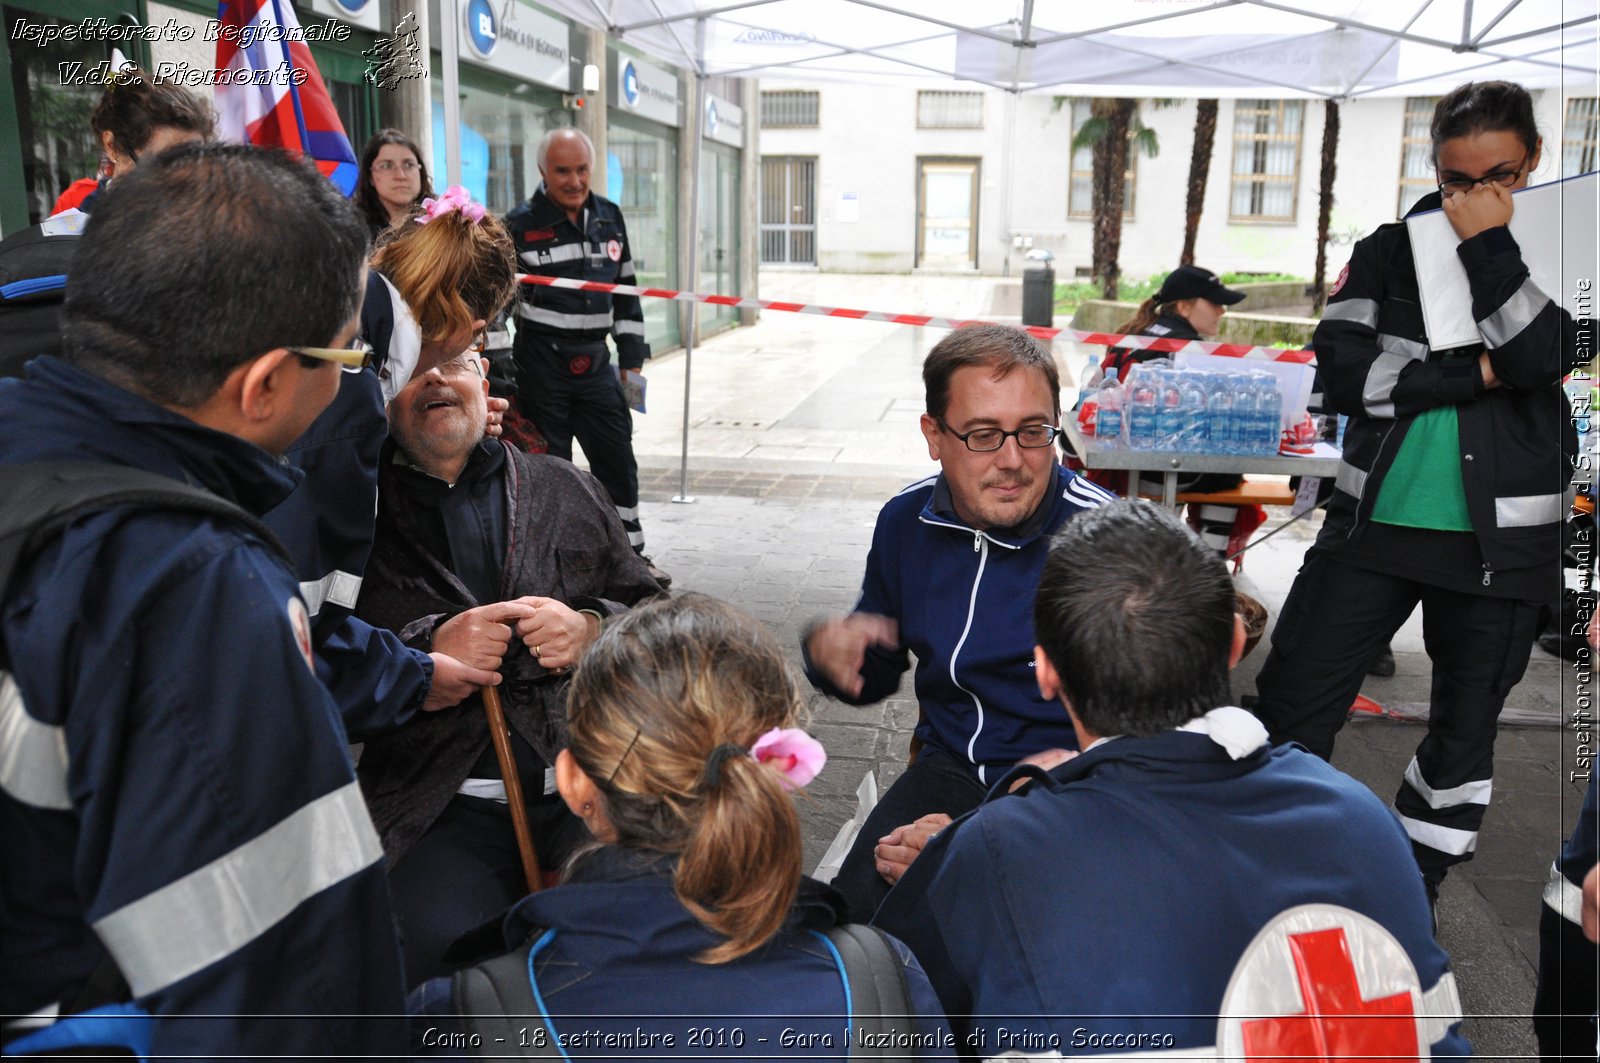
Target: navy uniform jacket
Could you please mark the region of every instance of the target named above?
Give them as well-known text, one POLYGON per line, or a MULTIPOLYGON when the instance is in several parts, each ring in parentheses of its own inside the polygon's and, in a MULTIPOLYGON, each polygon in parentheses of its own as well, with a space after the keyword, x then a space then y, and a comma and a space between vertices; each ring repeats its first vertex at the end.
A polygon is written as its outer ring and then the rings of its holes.
MULTIPOLYGON (((656 1056, 745 1059, 784 1057, 842 1061, 850 1054, 845 1021, 850 1013, 841 974, 824 934, 842 920, 843 899, 829 887, 805 878, 785 923, 767 945, 726 964, 702 964, 693 958, 722 940, 699 923, 673 892, 671 858, 610 846, 579 857, 562 886, 527 896, 506 914, 493 955, 523 946, 537 936, 530 964, 545 1016, 530 1016, 526 1027, 535 1035, 553 1030, 566 1041, 564 1057, 641 1059, 656 1056)), ((951 1058, 954 1049, 947 1024, 925 975, 909 952, 896 941, 913 1016, 913 1043, 886 1054, 889 1059, 951 1058)), ((415 990, 411 998, 413 1046, 423 1055, 450 1054, 428 1050, 450 1045, 455 1032, 450 979, 434 979, 415 990)))
MULTIPOLYGON (((921 961, 960 1037, 981 1029, 987 1056, 1012 1048, 1086 1055, 1217 1046, 1224 996, 1239 960, 1270 920, 1301 905, 1337 905, 1375 922, 1398 942, 1416 973, 1424 1009, 1424 1044, 1436 1055, 1462 1055, 1468 1047, 1454 1030, 1462 1016, 1447 958, 1433 939, 1429 911, 1407 839, 1392 813, 1364 786, 1297 747, 1269 748, 1264 728, 1238 708, 1217 709, 1186 728, 1226 717, 1247 730, 1237 758, 1205 732, 1108 739, 1050 772, 1053 781, 989 801, 942 832, 920 854, 877 912, 873 922, 906 942, 921 961)), ((1247 1004, 1252 1019, 1302 1012, 1304 1000, 1271 1008, 1247 1004)), ((1293 990, 1295 968, 1284 954, 1275 988, 1293 990)), ((1286 1051, 1255 1054, 1276 1057, 1317 1053, 1286 1051)))
MULTIPOLYGON (((1446 352, 1429 351, 1410 241, 1404 223, 1392 223, 1357 243, 1312 339, 1328 407, 1348 417, 1341 464, 1317 546, 1333 550, 1362 538, 1384 480, 1416 415, 1449 404, 1457 410, 1461 451, 1461 476, 1473 532, 1483 558, 1482 586, 1490 588, 1495 573, 1537 568, 1556 573, 1577 443, 1561 378, 1590 358, 1593 346, 1581 343, 1578 325, 1562 305, 1565 293, 1543 293, 1534 282, 1507 227, 1495 227, 1461 242, 1457 250, 1471 286, 1472 311, 1484 344, 1446 352), (1501 387, 1485 388, 1474 358, 1485 349, 1501 387), (1449 354, 1475 356, 1445 362, 1449 354)), ((1436 192, 1419 200, 1410 213, 1439 208, 1440 197, 1436 192)))
POLYGON ((301 590, 312 616, 318 673, 334 696, 353 743, 391 729, 407 721, 420 707, 430 685, 433 664, 426 654, 406 647, 393 632, 371 626, 353 616, 375 532, 379 451, 389 434, 380 375, 385 368, 395 323, 389 290, 380 274, 371 272, 362 311, 362 334, 374 351, 374 365, 362 370, 345 370, 335 399, 291 447, 285 458, 306 474, 290 495, 263 518, 294 558, 301 590))
MULTIPOLYGON (((309 622, 293 575, 274 552, 237 524, 187 513, 123 508, 78 519, 16 576, 0 617, 0 933, 0 1014, 25 1014, 72 1001, 109 952, 141 1007, 154 1015, 154 1055, 400 1054, 405 1031, 396 1024, 314 1016, 396 1013, 403 1004, 402 976, 377 837, 357 787, 338 710, 312 671, 309 622), (294 1020, 240 1018, 246 1012, 311 1016, 294 1020)), ((201 485, 259 515, 286 496, 298 474, 252 444, 205 428, 54 358, 31 362, 28 379, 0 381, 0 463, 69 459, 135 467, 201 485)))
MULTIPOLYGON (((610 200, 591 194, 580 217, 581 227, 571 223, 564 210, 547 198, 542 183, 528 202, 511 211, 503 221, 512 235, 522 268, 526 273, 608 283, 637 284, 631 250, 620 208, 610 200)), ((643 312, 639 297, 526 284, 520 286, 516 346, 520 355, 536 335, 559 340, 603 342, 608 333, 614 338, 620 369, 637 371, 651 354, 645 339, 643 312)))
POLYGON ((1034 675, 1032 603, 1052 535, 1073 515, 1114 498, 1102 488, 1055 465, 1055 480, 1032 519, 1015 528, 977 532, 956 518, 942 474, 911 485, 885 505, 878 518, 856 612, 882 614, 898 621, 901 645, 896 651, 870 646, 864 662, 862 691, 853 698, 838 690, 806 659, 807 676, 818 689, 852 704, 871 704, 893 694, 909 665, 908 652, 916 655, 915 690, 923 714, 915 733, 924 742, 968 765, 983 784, 992 783, 1022 757, 1053 747, 1076 749, 1076 737, 1059 705, 1041 698, 1034 675))

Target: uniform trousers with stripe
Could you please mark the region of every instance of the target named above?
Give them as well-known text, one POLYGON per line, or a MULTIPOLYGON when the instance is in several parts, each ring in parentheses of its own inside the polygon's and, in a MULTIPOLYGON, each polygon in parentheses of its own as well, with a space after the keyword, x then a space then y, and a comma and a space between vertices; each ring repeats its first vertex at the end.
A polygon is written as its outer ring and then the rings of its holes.
POLYGON ((1271 653, 1259 676, 1256 711, 1275 744, 1296 741, 1324 759, 1331 759, 1335 740, 1366 677, 1366 666, 1421 603, 1425 645, 1433 666, 1428 729, 1403 777, 1394 804, 1425 880, 1436 887, 1451 866, 1471 859, 1490 796, 1498 717, 1508 693, 1524 674, 1537 626, 1538 606, 1532 602, 1464 593, 1350 565, 1313 550, 1299 573, 1273 632, 1271 653))
POLYGON ((549 454, 571 461, 573 439, 581 446, 590 469, 608 493, 636 553, 644 553, 644 536, 639 518, 638 475, 632 440, 633 419, 619 382, 610 365, 605 343, 563 345, 561 350, 535 336, 520 337, 515 354, 520 408, 547 440, 549 454), (594 353, 579 355, 586 361, 573 363, 572 350, 588 350, 594 353), (573 372, 576 363, 583 371, 573 372))

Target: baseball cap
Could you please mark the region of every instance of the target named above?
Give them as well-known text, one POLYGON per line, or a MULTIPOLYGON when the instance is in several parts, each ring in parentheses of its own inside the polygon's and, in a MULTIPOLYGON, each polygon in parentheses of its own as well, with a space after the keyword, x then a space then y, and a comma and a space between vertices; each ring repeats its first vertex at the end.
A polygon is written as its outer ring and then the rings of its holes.
POLYGON ((1223 286, 1217 275, 1203 268, 1191 264, 1179 267, 1167 276, 1156 296, 1158 303, 1166 303, 1195 298, 1204 298, 1218 304, 1231 306, 1245 299, 1247 294, 1223 286))

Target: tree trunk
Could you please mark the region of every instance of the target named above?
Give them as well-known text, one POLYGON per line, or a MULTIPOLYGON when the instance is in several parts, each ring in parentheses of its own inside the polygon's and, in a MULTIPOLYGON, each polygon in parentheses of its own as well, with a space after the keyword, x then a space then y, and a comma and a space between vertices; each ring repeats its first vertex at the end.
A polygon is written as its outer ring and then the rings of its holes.
POLYGON ((1195 257, 1195 248, 1198 226, 1202 215, 1204 199, 1215 139, 1218 109, 1218 99, 1201 99, 1198 103, 1188 183, 1185 233, 1180 265, 1193 265, 1195 257))
POLYGON ((1326 256, 1333 199, 1333 191, 1336 169, 1336 156, 1340 127, 1339 103, 1329 98, 1325 103, 1325 124, 1322 148, 1316 257, 1313 284, 1313 314, 1320 317, 1326 302, 1326 256))
POLYGON ((1094 146, 1093 192, 1094 230, 1093 271, 1100 281, 1105 299, 1117 299, 1120 269, 1118 261, 1125 194, 1129 127, 1136 101, 1130 98, 1095 98, 1092 104, 1091 114, 1106 121, 1106 133, 1094 146))

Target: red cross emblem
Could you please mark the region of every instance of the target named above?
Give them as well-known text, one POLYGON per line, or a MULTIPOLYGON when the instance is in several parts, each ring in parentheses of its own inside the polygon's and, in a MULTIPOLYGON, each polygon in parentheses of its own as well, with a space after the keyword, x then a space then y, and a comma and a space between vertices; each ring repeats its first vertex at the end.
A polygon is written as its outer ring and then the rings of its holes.
POLYGON ((1224 999, 1218 1040, 1221 1056, 1259 1063, 1282 1063, 1357 1058, 1417 1061, 1428 1049, 1417 1019, 1423 996, 1415 967, 1399 942, 1383 926, 1358 913, 1332 905, 1313 905, 1288 910, 1269 923, 1248 947, 1235 970, 1224 999))

